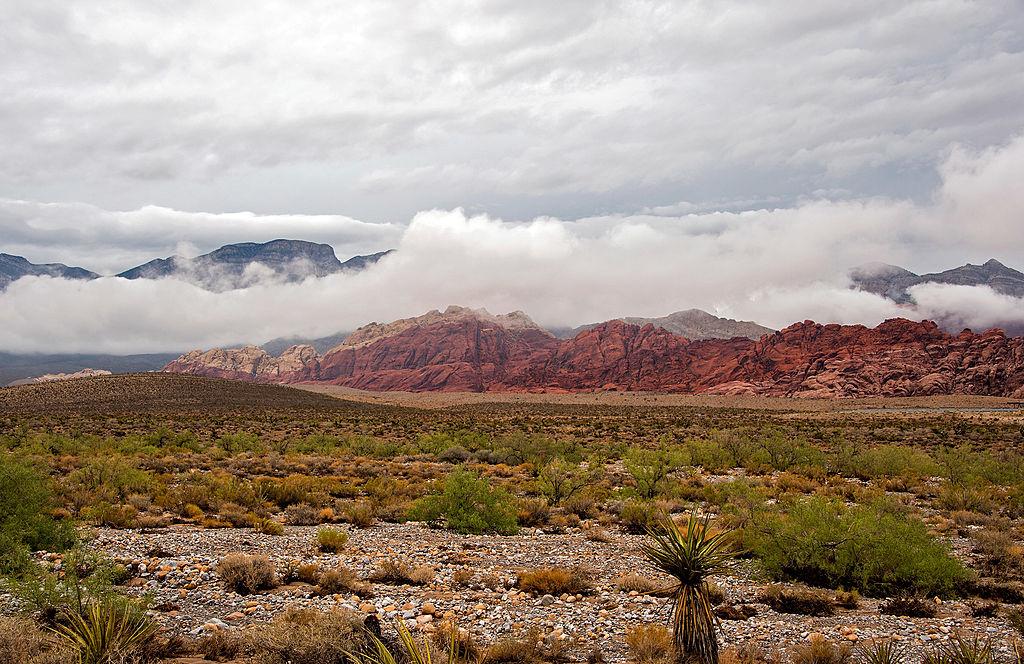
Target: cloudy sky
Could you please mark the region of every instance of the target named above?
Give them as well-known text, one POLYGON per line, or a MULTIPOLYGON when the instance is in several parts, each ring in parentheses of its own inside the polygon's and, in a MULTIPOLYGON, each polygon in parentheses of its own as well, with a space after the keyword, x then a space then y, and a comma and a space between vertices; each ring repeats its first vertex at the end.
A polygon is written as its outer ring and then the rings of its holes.
MULTIPOLYGON (((203 294, 182 283, 130 284, 109 278, 88 284, 26 278, 0 296, 0 350, 38 350, 42 326, 49 349, 170 350, 289 334, 325 334, 373 320, 411 315, 454 302, 501 311, 520 307, 549 324, 573 324, 619 315, 657 315, 693 305, 778 326, 802 318, 872 323, 900 312, 884 301, 844 290, 845 269, 871 259, 928 271, 994 258, 1024 267, 1024 199, 1018 177, 1024 165, 1024 12, 1018 0, 863 2, 633 2, 500 0, 473 2, 60 2, 5 0, 0 12, 0 250, 41 262, 60 260, 110 274, 154 257, 205 252, 225 243, 289 237, 330 242, 341 258, 397 246, 399 252, 365 275, 290 286, 277 284, 226 294, 203 294), (187 308, 190 315, 169 320, 168 309, 187 308)), ((919 317, 954 308, 973 326, 999 322, 1019 304, 978 290, 919 293, 919 317)))

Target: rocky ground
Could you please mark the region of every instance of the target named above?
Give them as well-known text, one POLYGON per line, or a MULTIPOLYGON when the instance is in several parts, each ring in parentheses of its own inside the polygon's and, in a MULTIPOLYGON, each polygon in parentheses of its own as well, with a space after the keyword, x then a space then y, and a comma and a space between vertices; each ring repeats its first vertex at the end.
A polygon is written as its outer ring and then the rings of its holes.
MULTIPOLYGON (((608 532, 608 541, 594 541, 577 529, 558 535, 529 530, 515 537, 462 536, 416 524, 381 524, 365 530, 354 529, 343 553, 326 555, 315 550, 316 527, 287 527, 284 536, 267 536, 248 529, 203 529, 183 527, 149 531, 98 529, 91 546, 127 564, 137 577, 129 583, 132 593, 151 593, 159 621, 173 632, 196 635, 215 629, 235 629, 267 620, 289 606, 348 609, 377 614, 386 622, 404 619, 426 632, 448 616, 486 642, 508 631, 536 627, 553 638, 580 638, 588 650, 598 644, 611 662, 625 660, 624 632, 630 625, 668 620, 668 600, 619 591, 614 581, 620 574, 635 573, 655 577, 638 552, 640 537, 608 532), (308 584, 292 583, 265 594, 242 596, 224 589, 215 572, 217 562, 230 551, 267 555, 282 568, 290 561, 315 562, 327 568, 343 563, 365 578, 383 559, 397 558, 436 569, 435 581, 423 587, 374 585, 374 597, 338 596, 316 597, 308 584), (516 571, 546 566, 583 567, 591 571, 595 592, 584 596, 532 596, 513 589, 516 571), (453 578, 459 569, 473 572, 467 586, 458 585, 453 578)), ((856 642, 893 637, 903 640, 913 652, 959 631, 991 638, 1005 655, 1009 653, 1014 633, 1003 618, 972 618, 966 602, 943 602, 935 619, 904 618, 880 615, 877 600, 864 599, 857 609, 817 618, 777 613, 756 601, 761 588, 751 568, 741 563, 732 576, 719 580, 729 602, 751 604, 759 613, 746 621, 722 621, 724 645, 729 646, 755 641, 769 651, 785 648, 818 633, 837 641, 856 642)))

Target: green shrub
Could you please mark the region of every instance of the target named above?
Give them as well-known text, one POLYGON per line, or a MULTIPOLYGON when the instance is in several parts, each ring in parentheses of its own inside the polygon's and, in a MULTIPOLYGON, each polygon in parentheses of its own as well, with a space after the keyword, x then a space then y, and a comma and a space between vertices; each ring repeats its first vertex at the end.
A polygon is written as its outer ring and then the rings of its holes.
POLYGON ((966 568, 950 554, 948 547, 934 539, 928 532, 925 524, 891 503, 883 501, 850 507, 818 496, 786 503, 780 508, 756 513, 745 534, 745 542, 760 560, 769 575, 777 579, 794 579, 829 588, 841 587, 855 589, 870 595, 891 595, 897 591, 949 595, 969 576, 966 568))
POLYGON ((267 518, 255 517, 252 523, 254 530, 265 535, 276 536, 280 536, 284 534, 284 526, 280 522, 268 517, 267 518))
POLYGON ((939 469, 934 460, 925 452, 903 445, 882 445, 853 453, 847 468, 839 468, 841 472, 863 479, 888 478, 900 477, 910 481, 915 481, 923 477, 935 475, 939 469))
POLYGON ((49 480, 29 466, 17 461, 6 455, 0 455, 0 576, 23 571, 29 563, 28 553, 35 550, 64 551, 75 543, 76 535, 73 525, 69 522, 56 520, 50 515, 53 508, 53 495, 49 480))
POLYGON ((665 449, 652 450, 640 449, 630 449, 623 461, 625 468, 633 478, 637 494, 643 499, 652 500, 660 494, 663 486, 672 473, 682 467, 683 459, 679 453, 665 449))
POLYGON ((336 553, 342 550, 349 541, 349 535, 346 531, 335 528, 324 527, 319 529, 317 533, 317 541, 319 550, 326 553, 336 553))
POLYGON ((548 498, 550 505, 556 505, 573 496, 594 481, 597 475, 592 464, 585 468, 560 458, 555 458, 538 469, 537 482, 541 492, 548 498))
POLYGON ((501 488, 493 488, 487 479, 458 466, 447 478, 441 493, 425 497, 419 500, 410 515, 413 519, 425 521, 443 520, 447 528, 458 533, 485 533, 514 534, 518 529, 515 505, 512 497, 501 488))
POLYGON ((623 503, 619 516, 619 519, 623 527, 627 532, 635 534, 642 534, 647 532, 656 522, 656 511, 651 503, 633 499, 623 503))

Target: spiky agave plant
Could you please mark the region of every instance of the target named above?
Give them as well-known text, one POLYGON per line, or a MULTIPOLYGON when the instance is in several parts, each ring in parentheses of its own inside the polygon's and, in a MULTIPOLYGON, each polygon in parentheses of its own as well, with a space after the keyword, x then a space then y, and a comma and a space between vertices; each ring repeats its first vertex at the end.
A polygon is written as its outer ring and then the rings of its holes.
POLYGON ((710 529, 710 514, 700 516, 694 511, 689 514, 683 530, 667 516, 659 526, 648 530, 650 540, 642 544, 643 553, 655 566, 673 577, 677 583, 671 590, 673 602, 671 616, 676 654, 679 660, 695 659, 705 664, 717 664, 719 657, 716 630, 718 621, 710 598, 709 578, 729 570, 736 555, 730 532, 713 533, 710 529))
POLYGON ((141 611, 122 602, 108 600, 91 602, 80 612, 74 611, 67 613, 65 621, 54 628, 55 634, 78 653, 81 664, 109 664, 127 655, 146 644, 157 632, 158 626, 141 611))

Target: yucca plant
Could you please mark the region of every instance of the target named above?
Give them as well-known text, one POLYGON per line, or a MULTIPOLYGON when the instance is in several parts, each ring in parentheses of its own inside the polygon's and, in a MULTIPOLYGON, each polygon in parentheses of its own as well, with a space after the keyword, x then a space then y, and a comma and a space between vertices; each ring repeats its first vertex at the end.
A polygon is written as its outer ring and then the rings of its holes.
POLYGON ((867 646, 861 647, 858 651, 859 657, 859 661, 865 664, 905 664, 907 659, 906 654, 906 650, 901 642, 890 640, 875 642, 867 646))
POLYGON ((980 638, 976 635, 968 636, 961 634, 956 634, 945 643, 938 646, 933 650, 925 653, 922 661, 926 664, 993 664, 995 660, 991 642, 980 638))
POLYGON ((55 634, 75 651, 81 664, 113 664, 147 643, 155 634, 158 628, 145 614, 122 602, 107 600, 88 603, 81 612, 67 612, 64 621, 53 628, 55 634))
POLYGON ((673 600, 671 617, 676 655, 679 660, 695 659, 705 664, 717 664, 719 656, 716 630, 718 623, 710 597, 709 579, 730 569, 736 554, 730 532, 713 533, 710 528, 710 513, 700 517, 695 510, 687 518, 684 531, 669 518, 665 518, 662 525, 648 530, 649 541, 642 544, 642 551, 653 564, 676 580, 676 584, 671 590, 673 600))
MULTIPOLYGON (((401 648, 403 652, 401 657, 397 657, 378 636, 372 633, 368 633, 370 644, 369 653, 347 653, 353 664, 434 664, 433 654, 429 644, 425 641, 421 643, 415 639, 403 621, 397 621, 396 628, 401 648)), ((453 624, 450 629, 450 640, 445 659, 443 664, 456 664, 458 650, 458 629, 453 624)))

